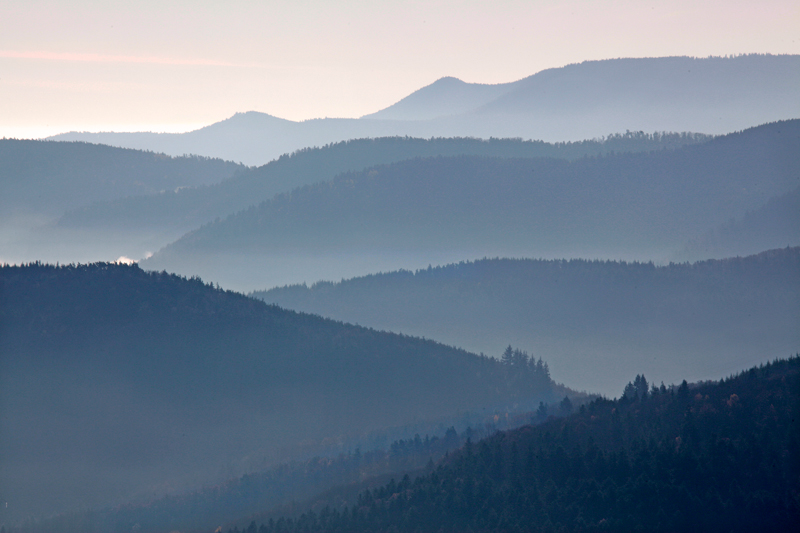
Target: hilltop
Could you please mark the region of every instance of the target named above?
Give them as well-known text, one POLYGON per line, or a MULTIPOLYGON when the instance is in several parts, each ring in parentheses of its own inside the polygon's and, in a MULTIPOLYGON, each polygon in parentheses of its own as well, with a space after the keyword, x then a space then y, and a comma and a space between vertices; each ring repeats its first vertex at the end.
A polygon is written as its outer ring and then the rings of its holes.
POLYGON ((253 520, 246 531, 262 533, 313 531, 321 532, 446 531, 528 532, 567 531, 674 531, 747 532, 755 530, 794 531, 800 516, 796 482, 800 469, 795 451, 800 442, 797 420, 800 415, 800 356, 752 368, 722 381, 649 388, 646 378, 638 376, 619 400, 598 399, 570 417, 500 433, 475 444, 468 442, 460 452, 442 461, 434 471, 396 479, 348 500, 321 497, 313 510, 263 521, 260 527, 253 520))
POLYGON ((506 158, 471 156, 436 157, 408 160, 341 174, 331 181, 305 186, 194 230, 142 262, 142 267, 204 276, 240 290, 307 281, 344 278, 388 269, 413 268, 484 257, 616 257, 666 259, 685 247, 685 243, 798 187, 800 160, 800 119, 769 124, 676 149, 637 153, 614 153, 569 160, 549 158, 506 158))
POLYGON ((26 517, 114 504, 191 489, 293 458, 302 450, 323 449, 322 442, 358 442, 358 437, 380 429, 441 421, 461 414, 526 409, 567 390, 552 383, 543 364, 511 369, 498 360, 417 338, 382 332, 286 310, 191 279, 114 264, 52 266, 38 264, 0 267, 0 414, 0 466, 3 472, 3 498, 10 503, 0 520, 9 524, 26 517))
POLYGON ((658 266, 651 263, 575 260, 486 259, 412 271, 394 271, 333 282, 288 286, 250 293, 257 298, 288 308, 380 329, 433 338, 477 352, 495 353, 507 343, 524 346, 547 360, 556 379, 580 388, 611 394, 620 389, 632 368, 657 380, 706 379, 722 376, 745 363, 753 364, 800 347, 800 247, 778 249, 751 256, 658 266))

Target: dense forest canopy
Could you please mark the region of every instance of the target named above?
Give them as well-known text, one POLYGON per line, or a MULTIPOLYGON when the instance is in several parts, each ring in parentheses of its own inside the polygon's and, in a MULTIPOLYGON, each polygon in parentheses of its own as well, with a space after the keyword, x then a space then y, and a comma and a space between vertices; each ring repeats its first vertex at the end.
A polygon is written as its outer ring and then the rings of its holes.
POLYGON ((101 201, 107 201, 129 196, 153 193, 185 187, 193 187, 222 181, 245 169, 244 165, 198 156, 171 157, 162 154, 81 142, 59 142, 9 139, 0 139, 0 208, 5 216, 21 213, 38 213, 58 217, 66 211, 101 201))
POLYGON ((224 217, 298 187, 330 180, 340 173, 361 170, 367 167, 422 157, 473 155, 509 158, 549 157, 571 159, 613 152, 640 152, 677 148, 710 140, 712 136, 689 133, 659 133, 627 132, 623 134, 613 134, 601 139, 559 143, 513 139, 439 138, 426 139, 403 137, 348 140, 320 147, 305 148, 283 155, 260 167, 247 170, 223 182, 207 186, 165 191, 150 195, 130 197, 83 206, 66 214, 58 223, 63 227, 82 227, 175 226, 189 230, 220 217, 224 217))
POLYGON ((713 532, 794 531, 800 519, 798 498, 800 423, 800 356, 753 368, 721 381, 667 387, 654 385, 648 389, 646 379, 637 376, 644 387, 640 395, 627 395, 617 400, 597 399, 570 417, 500 433, 476 443, 468 442, 459 452, 443 460, 434 471, 415 477, 399 477, 378 488, 364 491, 343 507, 328 506, 259 524, 254 521, 245 530, 231 529, 232 533, 314 532, 441 532, 484 531, 488 532, 613 531, 708 531, 713 532))
POLYGON ((432 436, 428 434, 393 441, 388 446, 371 449, 351 448, 334 456, 315 456, 306 460, 284 463, 266 470, 247 474, 197 491, 154 499, 141 504, 131 504, 62 514, 54 517, 27 520, 12 530, 19 532, 35 531, 39 533, 124 533, 135 529, 140 532, 199 531, 208 529, 208 523, 249 523, 253 516, 271 516, 281 513, 289 506, 299 506, 319 498, 319 494, 331 492, 337 500, 356 494, 366 486, 379 486, 399 472, 421 472, 470 439, 486 437, 501 428, 519 426, 530 421, 530 416, 519 415, 511 418, 499 417, 496 423, 493 418, 482 427, 474 428, 468 426, 460 433, 452 426, 432 436))
MULTIPOLYGON (((202 275, 239 288, 251 286, 253 282, 281 284, 291 276, 323 276, 319 257, 350 257, 351 273, 362 258, 410 256, 421 262, 427 257, 545 256, 664 257, 682 248, 686 241, 797 187, 800 162, 800 119, 766 125, 675 150, 587 157, 572 161, 548 158, 508 159, 467 156, 423 158, 342 174, 332 181, 300 188, 191 232, 142 263, 142 267, 202 275)), ((329 276, 342 277, 331 260, 325 264, 329 276)))
POLYGON ((709 257, 726 257, 756 253, 761 250, 800 244, 800 186, 792 191, 782 195, 774 197, 761 207, 747 212, 743 215, 727 222, 697 238, 690 240, 683 253, 687 258, 702 255, 709 257))
POLYGON ((651 263, 575 260, 485 259, 411 271, 386 272, 342 281, 289 286, 251 293, 255 297, 288 308, 381 329, 433 338, 477 352, 496 353, 507 341, 546 356, 556 380, 611 395, 631 368, 666 381, 720 377, 746 362, 756 363, 800 345, 800 247, 784 248, 746 257, 657 266, 651 263))
POLYGON ((469 413, 515 412, 567 394, 568 390, 551 382, 547 369, 537 360, 522 368, 422 339, 376 331, 286 310, 191 279, 141 270, 137 265, 105 264, 56 266, 37 264, 0 267, 0 360, 0 458, 9 507, 3 516, 9 520, 116 502, 192 488, 292 458, 302 442, 344 439, 357 443, 357 437, 378 429, 442 420, 469 413))

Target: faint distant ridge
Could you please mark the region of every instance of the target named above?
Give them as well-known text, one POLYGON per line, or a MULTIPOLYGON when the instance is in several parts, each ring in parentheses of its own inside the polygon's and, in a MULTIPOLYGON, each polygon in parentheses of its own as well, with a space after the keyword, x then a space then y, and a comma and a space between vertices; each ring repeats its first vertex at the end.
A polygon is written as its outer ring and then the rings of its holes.
POLYGON ((194 156, 169 157, 163 154, 78 142, 69 143, 31 140, 0 139, 0 208, 6 216, 17 212, 40 213, 52 216, 95 202, 112 200, 128 196, 171 191, 185 187, 201 186, 222 181, 245 169, 242 165, 220 160, 194 156))
POLYGON ((237 114, 223 122, 182 134, 122 133, 71 133, 54 136, 52 140, 78 140, 158 151, 174 155, 194 153, 257 165, 297 149, 357 138, 394 136, 435 137, 521 138, 554 141, 589 139, 620 131, 689 131, 720 135, 771 121, 800 117, 800 55, 751 55, 731 57, 692 58, 688 57, 632 58, 591 61, 548 69, 514 82, 494 85, 472 84, 450 77, 442 78, 384 109, 357 119, 329 118, 294 122, 255 112, 237 114))
POLYGON ((655 58, 626 58, 590 61, 545 70, 511 84, 512 88, 474 111, 482 114, 501 113, 562 113, 570 111, 566 106, 577 106, 584 110, 598 109, 607 106, 634 106, 644 112, 655 113, 663 106, 680 110, 704 105, 720 111, 732 103, 748 101, 760 107, 776 104, 758 100, 765 98, 776 98, 785 105, 790 114, 779 118, 796 118, 800 112, 800 106, 794 96, 800 87, 800 56, 792 55, 748 54, 739 56, 698 58, 683 56, 655 58))
POLYGON ((496 84, 492 85, 488 84, 468 83, 453 77, 443 77, 432 84, 418 90, 394 104, 384 109, 374 113, 362 116, 361 119, 410 120, 428 120, 436 118, 470 112, 513 90, 514 83, 496 84))
POLYGON ((690 240, 686 247, 678 256, 679 258, 700 256, 713 257, 720 257, 753 253, 765 248, 772 248, 800 245, 800 187, 792 191, 773 198, 757 209, 746 212, 742 217, 731 220, 695 239, 690 240))
MULTIPOLYGON (((468 83, 453 77, 444 77, 380 111, 360 117, 368 119, 411 120, 429 120, 456 114, 517 114, 534 115, 538 118, 563 113, 571 114, 578 108, 589 111, 610 105, 661 106, 681 106, 703 104, 717 107, 722 101, 748 98, 756 94, 769 95, 783 99, 790 107, 795 99, 781 88, 781 80, 800 89, 798 71, 781 73, 795 55, 748 54, 728 57, 713 56, 706 58, 679 56, 656 58, 624 58, 586 61, 544 70, 515 82, 495 84, 468 83)), ((800 107, 795 105, 794 114, 780 118, 795 118, 800 107)))

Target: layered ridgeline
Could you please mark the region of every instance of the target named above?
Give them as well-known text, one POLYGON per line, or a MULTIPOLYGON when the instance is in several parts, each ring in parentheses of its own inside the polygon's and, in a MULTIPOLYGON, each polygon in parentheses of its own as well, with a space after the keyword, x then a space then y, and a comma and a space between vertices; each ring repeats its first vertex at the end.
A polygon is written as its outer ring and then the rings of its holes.
POLYGON ((133 195, 141 195, 220 182, 243 170, 244 166, 226 161, 195 156, 172 157, 161 154, 79 142, 54 142, 8 139, 0 139, 0 208, 5 218, 14 214, 32 214, 56 217, 67 211, 99 201, 106 201, 133 195))
POLYGON ((727 222, 698 238, 692 239, 678 256, 693 257, 701 256, 720 257, 753 253, 766 249, 800 244, 800 186, 789 193, 772 198, 760 208, 749 211, 742 216, 727 222))
POLYGON ((280 157, 260 167, 248 169, 223 182, 203 187, 181 188, 148 195, 133 196, 107 202, 100 202, 67 212, 58 222, 59 227, 86 230, 117 228, 124 230, 133 227, 190 231, 219 217, 224 217, 270 199, 276 194, 288 192, 295 188, 330 180, 340 173, 359 171, 372 166, 425 157, 467 155, 512 158, 546 157, 570 160, 614 152, 643 152, 677 148, 710 140, 712 136, 689 133, 659 133, 627 132, 598 139, 561 143, 549 143, 516 139, 435 138, 427 139, 400 137, 349 140, 319 148, 306 148, 280 157))
POLYGON ((426 340, 381 332, 280 309, 257 300, 171 275, 145 272, 136 266, 104 264, 59 267, 34 264, 0 267, 0 466, 2 470, 2 523, 158 495, 219 481, 314 449, 313 443, 348 442, 357 445, 360 436, 393 427, 452 420, 474 413, 515 412, 574 393, 551 383, 546 366, 537 360, 514 366, 426 340))
POLYGON ((200 275, 245 291, 272 285, 345 277, 401 267, 411 268, 490 256, 611 257, 667 258, 684 247, 686 242, 797 187, 800 182, 800 119, 770 124, 682 148, 644 153, 609 154, 570 161, 550 158, 508 159, 469 156, 416 159, 343 174, 329 182, 303 187, 191 232, 142 263, 146 268, 200 275))
POLYGON ((239 164, 196 156, 172 157, 154 153, 79 142, 53 142, 7 139, 0 139, 0 262, 20 263, 34 260, 65 261, 111 260, 123 255, 139 257, 147 251, 153 251, 184 233, 166 228, 133 225, 117 226, 118 230, 112 233, 108 224, 89 229, 57 227, 52 222, 68 211, 92 204, 126 197, 200 186, 222 181, 247 168, 239 164))
POLYGON ((454 78, 442 78, 385 109, 358 119, 319 119, 295 122, 256 112, 242 113, 208 127, 182 134, 128 133, 67 133, 50 138, 57 140, 79 140, 177 154, 194 153, 257 165, 294 150, 355 138, 392 136, 437 137, 516 137, 560 141, 593 138, 620 131, 694 131, 717 135, 772 121, 800 117, 800 55, 749 55, 736 57, 697 58, 679 57, 624 59, 591 61, 545 70, 516 82, 494 85, 466 83, 454 78))
MULTIPOLYGON (((417 434, 412 438, 393 441, 388 447, 369 450, 356 448, 332 457, 316 456, 307 460, 284 463, 264 471, 252 473, 192 492, 153 499, 143 504, 131 504, 67 513, 43 519, 33 519, 5 530, 10 533, 34 531, 38 533, 126 533, 132 531, 147 533, 165 533, 173 531, 202 531, 208 529, 208 524, 217 524, 223 527, 239 523, 246 525, 256 517, 279 514, 292 505, 305 510, 307 501, 317 499, 319 494, 331 490, 341 497, 342 489, 355 495, 366 487, 381 486, 393 476, 424 471, 445 455, 460 447, 469 439, 473 440, 488 436, 502 429, 519 427, 541 417, 529 413, 515 417, 498 417, 496 421, 477 428, 468 427, 460 433, 453 426, 433 436, 417 434)), ((560 413, 557 405, 553 412, 560 413)))
POLYGON ((419 270, 376 274, 335 283, 321 281, 311 286, 295 285, 250 294, 280 306, 384 330, 429 337, 476 352, 497 353, 507 342, 527 347, 546 358, 556 379, 577 387, 612 394, 621 388, 631 368, 669 383, 684 376, 694 380, 721 377, 736 368, 800 348, 800 247, 775 250, 748 257, 659 266, 649 263, 573 260, 488 259, 419 270))
POLYGON ((647 381, 640 376, 619 401, 596 400, 571 417, 498 434, 477 443, 467 443, 460 452, 441 462, 435 470, 415 478, 399 476, 378 488, 362 492, 357 498, 340 499, 324 498, 313 510, 232 529, 231 533, 370 532, 485 532, 680 531, 736 532, 765 531, 795 531, 800 518, 797 485, 800 469, 797 450, 800 445, 800 357, 795 357, 755 368, 718 382, 647 389, 647 381))

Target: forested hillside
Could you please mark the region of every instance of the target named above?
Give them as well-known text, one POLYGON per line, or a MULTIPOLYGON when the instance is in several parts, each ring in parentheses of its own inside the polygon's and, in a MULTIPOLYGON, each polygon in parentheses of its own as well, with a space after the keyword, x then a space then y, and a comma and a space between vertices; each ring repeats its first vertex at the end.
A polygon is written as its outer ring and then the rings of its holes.
MULTIPOLYGON (((454 427, 447 428, 440 436, 420 435, 392 442, 388 447, 362 451, 359 447, 333 457, 317 456, 307 460, 285 463, 265 471, 253 473, 193 492, 156 499, 137 505, 132 504, 63 514, 55 517, 28 521, 10 530, 16 533, 36 532, 41 533, 121 533, 136 530, 145 533, 166 533, 172 531, 203 531, 209 523, 222 524, 248 523, 255 517, 279 514, 288 506, 298 506, 326 491, 333 491, 340 497, 344 485, 347 492, 357 492, 364 486, 379 486, 399 472, 417 472, 429 467, 449 452, 463 445, 467 439, 476 439, 488 436, 501 428, 509 428, 508 419, 498 418, 500 424, 494 423, 475 429, 468 427, 459 434, 454 427)), ((530 421, 530 416, 521 415, 512 421, 511 427, 518 427, 530 421)))
POLYGON ((800 120, 769 124, 680 149, 636 154, 612 154, 569 161, 554 158, 508 159, 468 156, 416 159, 339 175, 334 181, 303 187, 191 232, 142 263, 143 267, 203 275, 232 287, 251 289, 257 281, 262 286, 325 278, 337 278, 414 264, 442 263, 487 256, 614 257, 665 257, 684 246, 686 241, 797 187, 800 179, 800 120))
POLYGON ((255 297, 289 308, 381 329, 429 337, 477 352, 496 353, 506 342, 528 347, 548 360, 556 379, 580 388, 612 394, 632 369, 668 382, 685 377, 692 379, 719 377, 746 363, 757 363, 767 357, 800 348, 800 247, 773 250, 749 257, 656 266, 650 263, 574 260, 488 259, 419 270, 383 273, 341 281, 291 286, 251 293, 255 297))
POLYGON ((650 531, 706 531, 711 532, 794 531, 800 519, 798 495, 800 424, 800 356, 751 369, 721 381, 688 385, 685 380, 679 387, 650 386, 640 375, 619 400, 598 399, 570 417, 499 434, 477 443, 467 443, 460 452, 442 461, 434 471, 415 478, 399 477, 381 487, 363 492, 343 508, 331 507, 248 526, 246 533, 334 532, 451 532, 650 531))
POLYGON ((125 502, 195 488, 294 457, 297 451, 314 449, 310 444, 352 439, 378 429, 452 419, 460 414, 526 409, 566 393, 564 388, 553 385, 541 361, 513 367, 496 360, 416 338, 380 332, 285 310, 190 279, 113 264, 52 266, 37 264, 0 267, 0 450, 4 494, 2 522, 11 523, 27 517, 125 502))
POLYGON ((679 256, 690 257, 704 256, 709 257, 722 257, 755 253, 765 249, 789 246, 797 246, 800 242, 800 187, 792 191, 769 200, 766 204, 720 226, 700 237, 690 241, 679 256))
POLYGON ((139 195, 215 183, 225 180, 246 167, 217 159, 195 156, 172 157, 161 154, 80 142, 56 142, 9 139, 0 139, 0 209, 5 217, 16 214, 42 214, 56 217, 67 211, 99 201, 106 201, 133 195, 139 195))
POLYGON ((710 140, 712 136, 686 133, 645 134, 641 132, 629 132, 609 136, 603 139, 564 143, 550 143, 512 139, 435 138, 427 139, 400 137, 349 140, 317 148, 306 148, 280 157, 258 168, 249 169, 224 182, 208 186, 165 191, 150 195, 129 197, 82 207, 68 213, 60 219, 59 226, 66 228, 98 228, 161 227, 191 230, 218 217, 224 217, 301 186, 327 181, 344 172, 359 171, 367 167, 423 157, 463 155, 476 155, 509 158, 549 157, 571 159, 614 152, 642 152, 677 148, 710 140))

